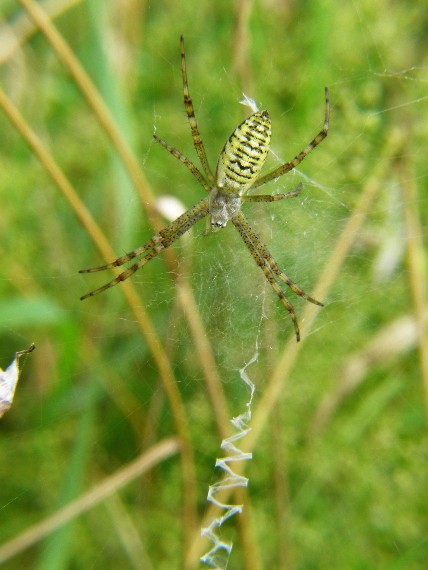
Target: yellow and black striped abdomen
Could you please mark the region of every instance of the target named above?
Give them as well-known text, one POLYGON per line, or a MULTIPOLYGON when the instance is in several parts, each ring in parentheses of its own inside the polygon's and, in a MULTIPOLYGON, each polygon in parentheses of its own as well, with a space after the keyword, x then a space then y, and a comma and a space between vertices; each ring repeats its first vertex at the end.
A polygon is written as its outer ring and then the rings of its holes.
POLYGON ((254 113, 240 124, 234 131, 226 143, 219 157, 216 172, 216 186, 233 194, 241 195, 246 192, 258 176, 267 156, 269 148, 271 135, 271 123, 269 114, 267 110, 254 113))

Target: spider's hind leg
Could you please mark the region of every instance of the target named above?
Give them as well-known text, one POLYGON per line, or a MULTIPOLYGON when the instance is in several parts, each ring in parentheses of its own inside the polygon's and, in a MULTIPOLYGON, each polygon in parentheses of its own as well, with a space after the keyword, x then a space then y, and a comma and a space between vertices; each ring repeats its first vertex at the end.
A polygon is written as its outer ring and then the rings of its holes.
POLYGON ((197 179, 201 185, 202 185, 206 192, 210 192, 211 188, 197 167, 185 156, 177 149, 172 145, 160 137, 155 134, 153 136, 157 142, 158 142, 169 152, 176 158, 182 162, 197 179))
POLYGON ((205 149, 199 130, 196 119, 192 100, 190 96, 188 84, 186 62, 183 36, 181 36, 180 41, 182 73, 184 104, 190 127, 195 148, 209 182, 213 183, 214 179, 213 174, 209 165, 205 149))

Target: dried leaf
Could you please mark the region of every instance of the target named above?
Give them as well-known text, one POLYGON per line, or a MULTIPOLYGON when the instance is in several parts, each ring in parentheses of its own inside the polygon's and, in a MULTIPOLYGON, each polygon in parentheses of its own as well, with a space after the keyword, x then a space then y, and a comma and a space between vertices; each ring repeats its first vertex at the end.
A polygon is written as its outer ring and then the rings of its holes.
POLYGON ((35 345, 33 343, 28 349, 21 351, 15 353, 15 358, 8 368, 4 372, 0 367, 0 419, 9 410, 13 402, 13 400, 20 373, 19 368, 19 361, 22 356, 31 352, 35 349, 35 345))

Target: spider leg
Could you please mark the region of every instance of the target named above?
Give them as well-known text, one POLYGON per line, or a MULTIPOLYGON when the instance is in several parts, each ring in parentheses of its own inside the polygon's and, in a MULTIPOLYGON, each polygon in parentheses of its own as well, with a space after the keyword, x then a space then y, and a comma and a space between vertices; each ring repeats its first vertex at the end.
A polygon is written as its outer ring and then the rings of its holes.
POLYGON ((181 53, 182 73, 184 104, 188 119, 190 124, 192 136, 195 148, 204 170, 207 177, 210 182, 214 182, 214 177, 211 171, 206 154, 203 142, 200 135, 195 115, 192 101, 190 97, 188 85, 184 44, 184 39, 181 35, 180 41, 181 53))
POLYGON ((289 286, 292 291, 306 300, 319 306, 324 306, 323 304, 310 296, 303 290, 283 272, 279 268, 273 257, 256 232, 251 226, 248 220, 242 212, 239 213, 242 215, 241 223, 246 229, 247 233, 249 233, 258 251, 272 271, 281 280, 289 286))
POLYGON ((143 266, 165 249, 190 229, 195 223, 208 214, 209 203, 207 198, 205 198, 164 228, 147 243, 128 253, 109 264, 94 268, 79 271, 79 273, 84 273, 104 270, 120 266, 147 251, 147 254, 130 267, 121 273, 110 282, 81 297, 81 300, 91 297, 106 290, 127 279, 141 267, 143 266))
POLYGON ((325 115, 323 128, 301 152, 291 161, 280 166, 269 173, 259 178, 252 186, 253 189, 259 187, 270 181, 279 177, 293 169, 300 164, 309 153, 327 137, 329 124, 330 108, 329 88, 325 87, 325 115))
POLYGON ((284 273, 280 270, 277 264, 273 258, 268 251, 269 257, 266 261, 272 270, 278 277, 280 279, 290 287, 295 293, 303 298, 308 301, 323 308, 324 304, 315 299, 310 296, 305 292, 294 282, 284 273))
POLYGON ((272 202, 277 201, 288 198, 297 197, 301 192, 303 186, 302 183, 299 183, 295 190, 285 193, 278 194, 272 195, 242 195, 242 202, 272 202))
POLYGON ((148 242, 139 247, 132 251, 127 253, 110 263, 104 265, 86 269, 79 270, 79 273, 89 273, 101 271, 124 265, 126 263, 132 259, 139 256, 146 251, 152 248, 157 244, 155 240, 159 233, 148 242))
POLYGON ((258 245, 262 243, 251 227, 242 212, 240 210, 236 216, 232 218, 232 222, 238 230, 243 240, 257 264, 263 272, 266 278, 278 296, 281 302, 289 313, 293 322, 295 333, 297 343, 300 341, 300 331, 293 305, 291 303, 286 297, 284 293, 276 281, 271 268, 264 257, 262 249, 258 245))
POLYGON ((197 179, 201 185, 202 185, 206 192, 210 192, 211 188, 207 183, 201 172, 199 170, 194 164, 177 149, 169 143, 160 137, 154 134, 154 139, 158 142, 175 157, 181 161, 190 171, 197 179))
POLYGON ((95 295, 104 291, 114 286, 120 282, 125 280, 129 277, 159 253, 165 247, 160 243, 153 248, 147 255, 134 264, 128 269, 119 274, 118 276, 108 283, 94 290, 89 293, 82 296, 79 300, 84 300, 95 295))

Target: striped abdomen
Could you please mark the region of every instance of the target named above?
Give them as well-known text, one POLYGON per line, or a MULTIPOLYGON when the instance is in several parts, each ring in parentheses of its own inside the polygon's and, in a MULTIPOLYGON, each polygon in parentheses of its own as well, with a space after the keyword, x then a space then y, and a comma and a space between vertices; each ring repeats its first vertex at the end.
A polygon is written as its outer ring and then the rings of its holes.
POLYGON ((258 176, 267 156, 269 148, 271 135, 271 125, 269 113, 265 110, 255 113, 242 122, 234 131, 226 143, 219 157, 216 173, 216 185, 219 189, 228 190, 235 195, 241 195, 246 192, 258 176))

